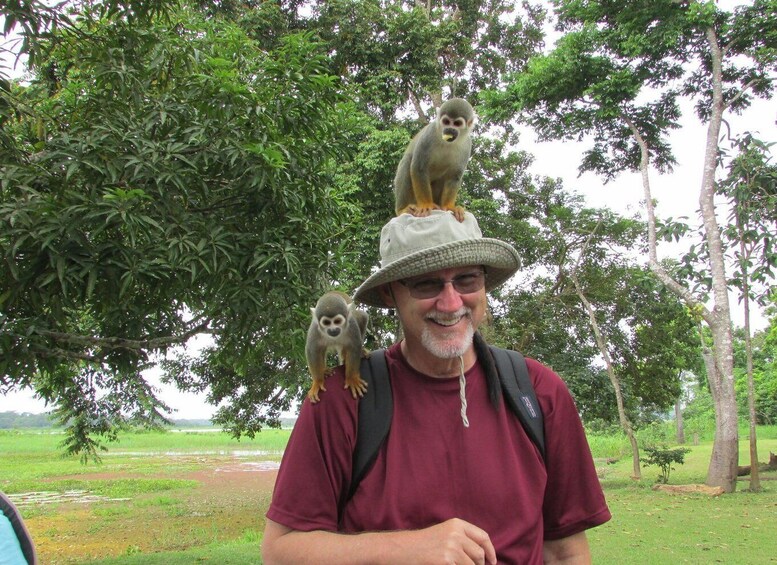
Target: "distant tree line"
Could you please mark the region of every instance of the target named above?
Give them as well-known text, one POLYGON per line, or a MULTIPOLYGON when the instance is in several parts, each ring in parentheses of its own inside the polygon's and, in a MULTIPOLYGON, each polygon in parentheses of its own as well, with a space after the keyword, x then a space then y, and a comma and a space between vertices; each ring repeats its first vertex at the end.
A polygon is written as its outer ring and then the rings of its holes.
POLYGON ((48 413, 33 414, 25 412, 21 413, 10 411, 0 412, 0 429, 33 428, 43 428, 52 427, 53 421, 48 413))
MULTIPOLYGON (((58 425, 55 419, 48 413, 35 414, 26 412, 21 413, 12 411, 0 412, 0 429, 14 429, 47 428, 58 425)), ((170 421, 172 427, 182 428, 187 427, 210 427, 214 424, 208 419, 174 419, 170 421)), ((281 419, 281 425, 293 425, 293 420, 281 419)))

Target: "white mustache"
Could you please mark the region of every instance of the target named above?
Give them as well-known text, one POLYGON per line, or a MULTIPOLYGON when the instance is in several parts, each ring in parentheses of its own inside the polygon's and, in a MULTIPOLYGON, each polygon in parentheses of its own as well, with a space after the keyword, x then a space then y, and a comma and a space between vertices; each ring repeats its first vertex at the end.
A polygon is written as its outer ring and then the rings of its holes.
POLYGON ((452 313, 432 312, 426 315, 425 319, 433 321, 442 325, 453 325, 465 317, 469 317, 471 314, 471 309, 467 307, 463 306, 458 310, 452 313))

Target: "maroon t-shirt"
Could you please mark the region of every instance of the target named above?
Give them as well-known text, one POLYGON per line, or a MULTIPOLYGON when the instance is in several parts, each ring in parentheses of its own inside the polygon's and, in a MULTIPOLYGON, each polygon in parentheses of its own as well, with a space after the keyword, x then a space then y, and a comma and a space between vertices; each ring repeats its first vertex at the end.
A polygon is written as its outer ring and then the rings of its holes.
POLYGON ((466 373, 467 429, 462 423, 458 378, 436 379, 415 371, 404 359, 397 344, 387 351, 394 405, 391 429, 376 461, 345 508, 338 524, 338 504, 350 482, 359 404, 345 388, 341 368, 326 381, 327 390, 316 405, 305 401, 285 451, 267 517, 292 529, 304 531, 319 530, 349 532, 418 529, 456 517, 471 522, 489 533, 500 563, 542 564, 542 541, 563 538, 608 521, 610 516, 577 411, 565 384, 552 370, 531 359, 525 360, 544 416, 546 455, 544 461, 516 417, 504 403, 497 411, 489 401, 485 375, 478 363, 466 373))

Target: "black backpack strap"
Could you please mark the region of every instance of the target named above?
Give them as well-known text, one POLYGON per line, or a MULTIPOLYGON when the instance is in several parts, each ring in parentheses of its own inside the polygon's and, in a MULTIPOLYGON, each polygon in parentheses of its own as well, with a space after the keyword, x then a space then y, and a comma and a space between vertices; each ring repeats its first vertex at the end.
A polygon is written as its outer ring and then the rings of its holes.
POLYGON ((545 458, 544 427, 542 413, 531 382, 525 360, 521 354, 515 351, 489 346, 493 357, 502 386, 506 394, 506 399, 511 409, 518 417, 528 436, 538 448, 542 457, 545 458))
POLYGON ((365 394, 359 401, 358 421, 356 443, 353 455, 352 478, 345 501, 350 500, 364 476, 376 460, 380 448, 388 434, 391 424, 393 412, 393 399, 387 363, 385 357, 385 350, 379 349, 371 352, 368 358, 363 358, 361 362, 361 376, 368 384, 365 394))
POLYGON ((477 358, 481 365, 486 377, 490 401, 496 410, 501 405, 502 391, 502 387, 498 373, 490 347, 478 330, 473 337, 473 344, 477 358))

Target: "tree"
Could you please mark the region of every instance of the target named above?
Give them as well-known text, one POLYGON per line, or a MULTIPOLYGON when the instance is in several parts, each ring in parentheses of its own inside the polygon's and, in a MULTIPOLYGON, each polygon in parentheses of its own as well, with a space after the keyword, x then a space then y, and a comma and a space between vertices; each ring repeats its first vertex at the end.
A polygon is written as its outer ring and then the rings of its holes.
MULTIPOLYGON (((576 268, 570 270, 569 275, 579 299, 588 315, 597 346, 604 360, 606 371, 615 392, 620 423, 632 447, 632 458, 633 462, 632 479, 641 479, 641 473, 639 463, 639 449, 633 426, 626 412, 622 387, 609 353, 608 344, 603 335, 596 316, 596 311, 588 299, 577 277, 576 268)), ((581 251, 584 255, 585 250, 581 251)))
POLYGON ((750 323, 750 305, 752 297, 763 306, 767 297, 767 292, 751 293, 753 284, 767 284, 774 279, 773 269, 777 264, 777 252, 774 248, 773 238, 777 225, 777 167, 769 164, 768 146, 750 135, 746 135, 733 142, 740 152, 731 161, 728 168, 729 174, 720 184, 719 191, 728 197, 731 206, 730 225, 724 232, 724 237, 734 245, 738 268, 734 275, 735 286, 740 289, 744 310, 744 326, 748 388, 750 455, 750 491, 760 491, 760 484, 756 424, 755 389, 753 370, 753 358, 750 323))
POLYGON ((777 367, 774 362, 775 356, 773 333, 774 321, 770 319, 770 326, 763 330, 754 333, 750 341, 752 372, 748 366, 747 342, 744 328, 735 328, 735 360, 737 383, 737 393, 740 409, 740 414, 744 417, 749 417, 751 406, 755 413, 755 425, 769 425, 777 421, 777 367), (752 396, 750 390, 752 386, 752 396))
POLYGON ((770 305, 767 309, 767 313, 770 314, 770 324, 768 328, 754 336, 756 369, 756 403, 758 422, 765 424, 773 424, 777 422, 777 296, 773 291, 770 305))
POLYGON ((559 30, 565 33, 553 51, 529 61, 525 74, 516 76, 505 89, 487 94, 490 116, 507 118, 517 113, 545 139, 573 139, 591 135, 594 143, 583 159, 580 171, 594 171, 611 180, 619 171, 640 171, 645 195, 651 267, 662 282, 700 314, 712 331, 714 362, 708 365, 709 379, 716 407, 716 434, 706 484, 735 490, 738 453, 738 436, 734 388, 731 325, 725 262, 714 198, 719 136, 724 112, 742 110, 754 96, 770 97, 775 89, 771 74, 777 69, 777 60, 771 47, 777 28, 777 12, 774 0, 758 0, 731 13, 719 10, 713 2, 654 2, 560 1, 555 2, 559 30), (658 224, 650 189, 650 168, 669 172, 674 160, 665 135, 678 127, 680 97, 695 99, 698 117, 709 125, 699 200, 704 235, 709 254, 709 268, 712 284, 713 307, 706 308, 704 294, 696 294, 673 278, 660 264, 657 252, 658 224))
MULTIPOLYGON (((662 284, 649 269, 632 270, 628 288, 628 299, 619 302, 622 308, 618 314, 632 330, 628 336, 628 343, 620 348, 621 356, 617 359, 626 381, 630 383, 630 394, 639 399, 639 403, 631 409, 641 412, 640 420, 649 420, 649 416, 665 413, 682 395, 682 374, 689 371, 697 375, 703 374, 698 333, 695 319, 671 291, 662 284)), ((677 266, 666 262, 664 266, 669 272, 676 272, 677 266)))
MULTIPOLYGON (((327 72, 328 59, 310 35, 290 33, 269 50, 248 38, 241 29, 221 19, 208 20, 188 8, 150 13, 133 4, 86 4, 74 20, 37 28, 21 20, 35 73, 28 86, 17 84, 3 94, 3 151, 0 160, 0 249, 4 258, 0 272, 0 340, 2 344, 1 389, 33 387, 38 396, 57 406, 56 415, 68 425, 67 450, 93 456, 100 445, 92 436, 112 437, 123 422, 135 420, 151 424, 162 421, 160 403, 140 372, 158 355, 198 334, 211 334, 215 343, 202 357, 213 368, 228 366, 230 378, 214 394, 217 399, 231 381, 251 395, 235 403, 264 403, 268 412, 253 415, 259 421, 271 420, 293 400, 282 385, 299 381, 303 329, 312 297, 327 285, 349 254, 330 255, 331 241, 341 233, 352 207, 334 183, 335 163, 350 151, 355 114, 342 96, 337 79, 327 72)), ((40 21, 62 14, 33 3, 40 21)), ((189 375, 177 372, 178 385, 193 384, 189 375)))
MULTIPOLYGON (((564 190, 559 182, 546 179, 511 196, 508 210, 532 209, 534 214, 531 224, 535 246, 525 251, 530 266, 523 267, 514 287, 499 292, 499 307, 493 313, 493 337, 503 345, 520 350, 550 365, 563 376, 573 393, 585 421, 600 420, 625 422, 625 429, 648 422, 667 409, 679 395, 678 375, 684 369, 695 369, 698 364, 698 341, 693 320, 672 294, 664 290, 655 277, 637 266, 632 250, 644 236, 642 224, 634 218, 623 218, 609 211, 585 208, 581 199, 564 190), (599 368, 604 357, 612 360, 604 370, 599 368)), ((639 473, 639 457, 635 448, 635 476, 639 473)))
MULTIPOLYGON (((482 11, 480 2, 419 5, 396 1, 182 3, 109 0, 91 3, 64 2, 52 7, 36 2, 4 6, 8 31, 17 23, 22 34, 17 53, 29 55, 32 82, 2 85, 3 160, 0 166, 2 250, 6 258, 1 287, 4 390, 28 386, 60 408, 59 417, 70 422, 69 449, 93 455, 98 446, 91 433, 111 438, 125 420, 160 421, 160 405, 140 370, 197 334, 211 335, 212 346, 164 360, 165 378, 186 390, 208 390, 211 402, 223 402, 215 419, 239 435, 273 423, 307 385, 302 353, 308 308, 323 289, 334 285, 349 290, 376 262, 378 229, 392 214, 391 180, 397 157, 443 96, 458 94, 476 101, 473 93, 521 67, 541 38, 541 12, 527 8, 524 18, 512 16, 513 4, 497 1, 482 11)), ((491 183, 511 178, 519 160, 506 167, 500 144, 487 142, 491 183)), ((392 322, 379 314, 373 317, 371 344, 392 333, 392 322)), ((492 201, 491 195, 461 194, 468 205, 492 201)), ((495 237, 515 222, 494 219, 495 237)))
POLYGON ((684 455, 691 451, 687 448, 681 448, 669 449, 664 445, 659 447, 646 447, 645 449, 647 456, 643 459, 645 466, 654 465, 658 466, 661 470, 657 479, 657 483, 668 484, 670 471, 675 468, 671 465, 675 463, 684 464, 684 455))
POLYGON ((562 293, 565 286, 576 296, 587 318, 615 396, 619 422, 632 447, 633 478, 641 478, 639 449, 633 422, 653 406, 659 411, 665 410, 679 395, 679 373, 693 366, 693 357, 687 355, 694 337, 693 322, 681 309, 675 299, 657 289, 654 277, 630 265, 627 251, 640 237, 640 224, 633 220, 617 218, 602 211, 584 211, 567 215, 558 234, 564 242, 558 246, 568 258, 560 266, 556 284, 562 293))

